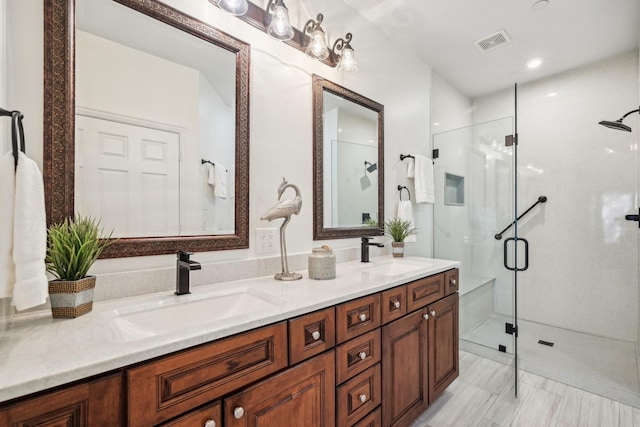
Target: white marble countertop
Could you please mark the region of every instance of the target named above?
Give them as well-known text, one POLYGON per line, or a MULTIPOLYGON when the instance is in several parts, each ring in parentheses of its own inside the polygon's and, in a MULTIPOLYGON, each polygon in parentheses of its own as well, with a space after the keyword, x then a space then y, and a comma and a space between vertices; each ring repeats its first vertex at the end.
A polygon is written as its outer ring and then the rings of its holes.
POLYGON ((0 402, 134 364, 142 361, 300 315, 389 288, 423 277, 458 267, 459 262, 416 257, 396 259, 386 256, 372 259, 371 263, 350 262, 338 264, 336 280, 309 280, 306 270, 301 280, 289 282, 277 281, 271 276, 204 286, 192 287, 190 295, 175 296, 171 291, 98 303, 94 303, 93 311, 76 319, 53 319, 48 311, 10 316, 5 324, 0 324, 0 402), (203 311, 205 300, 214 301, 226 295, 238 293, 250 295, 244 300, 253 306, 250 311, 239 307, 240 314, 221 317, 217 309, 203 311), (401 267, 387 270, 389 262, 401 267), (147 319, 157 319, 151 324, 144 324, 147 319))

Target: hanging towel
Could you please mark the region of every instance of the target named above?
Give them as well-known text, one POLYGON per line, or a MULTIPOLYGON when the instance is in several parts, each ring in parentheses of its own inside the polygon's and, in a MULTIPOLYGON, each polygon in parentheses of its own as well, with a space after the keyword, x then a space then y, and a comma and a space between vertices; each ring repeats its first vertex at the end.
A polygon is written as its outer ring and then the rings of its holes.
POLYGON ((13 289, 15 281, 15 267, 12 256, 13 246, 14 199, 15 187, 14 158, 12 152, 9 152, 0 158, 0 298, 10 298, 13 294, 13 289))
POLYGON ((205 166, 207 166, 207 183, 212 186, 216 185, 215 184, 215 167, 213 164, 209 163, 205 166))
POLYGON ((407 178, 414 178, 415 176, 415 159, 413 158, 406 158, 407 161, 408 159, 407 170, 407 178))
MULTIPOLYGON (((402 220, 411 221, 411 228, 415 228, 415 224, 414 219, 412 202, 410 200, 400 201, 398 206, 398 210, 397 217, 402 220)), ((411 234, 405 238, 404 242, 416 242, 416 234, 411 234)))
POLYGON ((416 155, 415 158, 415 176, 414 180, 416 197, 415 195, 416 203, 435 203, 434 173, 432 160, 424 156, 416 155))
POLYGON ((48 282, 46 274, 45 263, 47 236, 43 178, 37 164, 20 151, 15 177, 14 225, 13 236, 13 258, 15 265, 15 283, 13 291, 13 303, 18 311, 46 303, 48 292, 48 282))
POLYGON ((226 199, 228 194, 227 183, 227 170, 224 165, 217 163, 214 168, 215 174, 215 180, 214 193, 215 197, 226 199))

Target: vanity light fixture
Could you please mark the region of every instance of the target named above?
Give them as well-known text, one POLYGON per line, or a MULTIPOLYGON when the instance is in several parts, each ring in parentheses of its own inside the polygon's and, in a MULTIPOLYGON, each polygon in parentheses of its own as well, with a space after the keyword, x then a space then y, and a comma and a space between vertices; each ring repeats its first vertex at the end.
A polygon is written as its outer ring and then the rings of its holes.
POLYGON ((265 19, 268 23, 267 32, 268 35, 277 40, 286 41, 293 39, 294 35, 294 31, 290 23, 288 11, 283 1, 284 0, 269 0, 266 11, 265 19))
POLYGON ((335 41, 331 50, 332 60, 337 62, 337 69, 349 72, 358 70, 359 66, 355 59, 354 51, 350 44, 352 37, 352 33, 347 33, 344 39, 340 38, 335 41))
POLYGON ((323 19, 323 14, 318 14, 315 21, 311 19, 308 20, 303 29, 303 34, 305 37, 305 53, 311 57, 316 59, 323 60, 328 58, 330 53, 327 46, 325 33, 321 26, 323 19), (308 40, 306 37, 308 33, 308 40))
POLYGON ((213 4, 220 7, 223 10, 232 15, 237 16, 241 16, 246 14, 249 8, 248 0, 208 0, 213 4))

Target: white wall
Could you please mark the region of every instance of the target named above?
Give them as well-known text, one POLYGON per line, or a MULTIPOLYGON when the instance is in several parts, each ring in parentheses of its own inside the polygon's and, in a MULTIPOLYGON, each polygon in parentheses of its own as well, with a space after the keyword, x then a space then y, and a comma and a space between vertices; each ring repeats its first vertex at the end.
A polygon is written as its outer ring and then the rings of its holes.
MULTIPOLYGON (((25 117, 23 122, 26 142, 26 153, 41 165, 42 161, 43 109, 43 81, 42 77, 43 63, 43 0, 31 0, 29 1, 6 1, 6 69, 0 69, 2 73, 6 73, 6 103, 2 105, 5 109, 21 111, 25 117)), ((11 149, 10 140, 0 145, 3 153, 11 149)), ((6 126, 7 131, 11 126, 6 126)))
MULTIPOLYGON (((548 202, 520 222, 519 234, 530 241, 530 268, 518 276, 519 292, 519 314, 521 318, 603 336, 636 341, 638 336, 638 226, 623 219, 625 214, 638 212, 638 138, 640 122, 637 115, 626 118, 624 123, 635 129, 633 133, 614 131, 598 125, 599 120, 614 120, 638 106, 638 52, 634 51, 518 87, 519 177, 518 188, 519 212, 523 211, 541 195, 548 196, 548 202)), ((474 100, 474 122, 481 122, 513 114, 513 90, 507 90, 474 100)), ((497 311, 508 310, 511 287, 496 284, 497 311)))
MULTIPOLYGON (((405 169, 398 157, 400 153, 419 153, 428 151, 430 130, 428 125, 429 107, 430 67, 380 33, 363 18, 341 2, 306 1, 304 5, 314 17, 317 12, 324 12, 326 29, 332 41, 349 31, 354 34, 353 44, 361 70, 354 74, 345 74, 308 58, 301 52, 269 38, 266 34, 223 12, 205 1, 170 0, 165 2, 242 40, 251 45, 250 152, 250 249, 201 253, 195 259, 203 263, 251 259, 255 257, 254 233, 256 228, 280 226, 279 222, 270 224, 260 220, 260 216, 276 203, 276 190, 283 176, 300 187, 304 203, 300 215, 293 218, 287 229, 289 254, 307 253, 320 242, 312 242, 312 127, 311 82, 313 72, 385 105, 385 217, 395 215, 396 185, 405 182, 405 169)), ((21 25, 32 44, 32 48, 23 50, 30 62, 29 72, 19 76, 24 85, 39 89, 19 91, 21 101, 30 101, 29 109, 34 111, 28 118, 28 135, 32 136, 29 154, 41 163, 42 107, 42 2, 13 2, 33 13, 24 16, 30 20, 21 25)), ((167 268, 161 278, 170 284, 176 259, 173 255, 101 260, 92 269, 92 274, 138 272, 134 274, 111 274, 112 282, 124 283, 134 277, 141 281, 154 275, 152 269, 167 268)), ((425 204, 416 208, 416 222, 419 229, 419 245, 407 252, 429 255, 431 251, 431 211, 425 204)), ((356 248, 359 243, 358 238, 322 242, 337 248, 356 248)), ((293 11, 293 24, 300 28, 310 16, 300 11, 293 11)), ((196 280, 206 283, 207 266, 196 280)), ((385 252, 373 248, 372 256, 385 252)))

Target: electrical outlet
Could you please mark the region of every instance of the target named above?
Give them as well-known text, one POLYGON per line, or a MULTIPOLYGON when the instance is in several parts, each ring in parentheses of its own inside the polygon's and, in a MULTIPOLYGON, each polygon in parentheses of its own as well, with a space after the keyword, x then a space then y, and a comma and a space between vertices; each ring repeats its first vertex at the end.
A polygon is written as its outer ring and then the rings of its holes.
POLYGON ((277 228, 256 228, 256 254, 268 254, 277 252, 278 245, 277 228))

